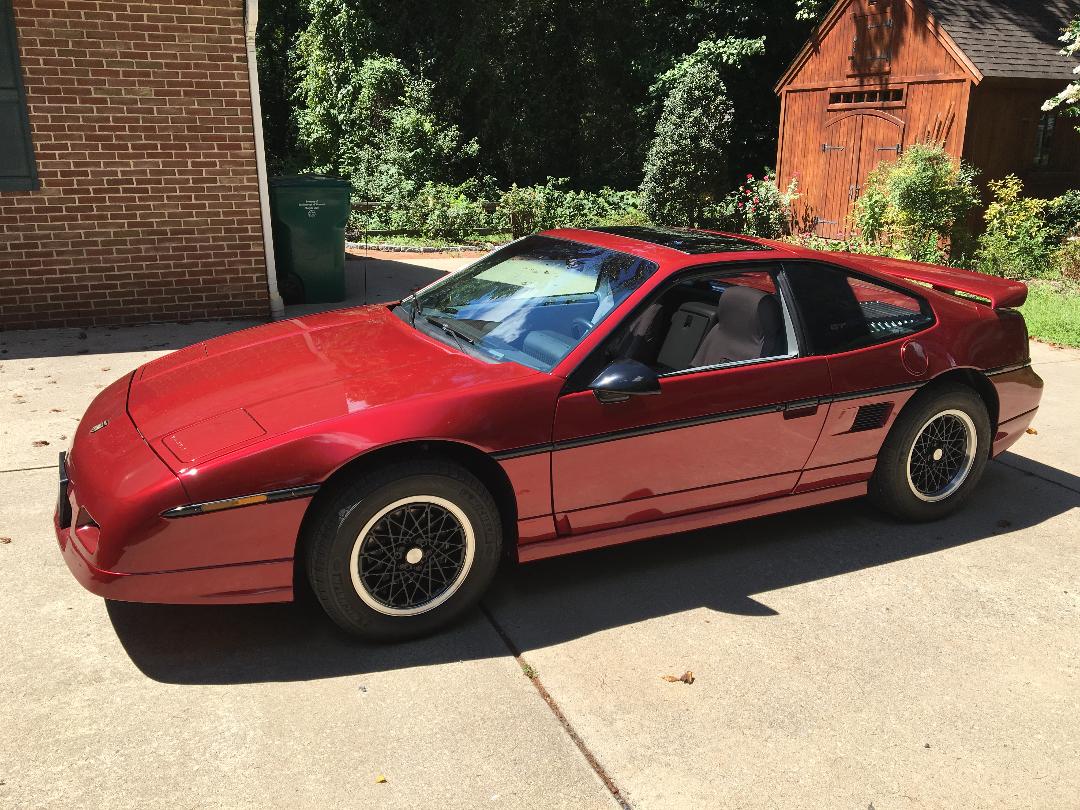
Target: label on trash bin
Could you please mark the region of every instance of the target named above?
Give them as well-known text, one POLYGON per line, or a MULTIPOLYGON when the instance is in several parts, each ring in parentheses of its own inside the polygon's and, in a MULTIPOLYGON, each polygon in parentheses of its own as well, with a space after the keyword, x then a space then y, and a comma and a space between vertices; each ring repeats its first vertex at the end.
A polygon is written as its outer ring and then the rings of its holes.
POLYGON ((299 203, 299 207, 306 209, 308 218, 315 218, 320 208, 325 207, 325 202, 318 200, 305 200, 299 203))

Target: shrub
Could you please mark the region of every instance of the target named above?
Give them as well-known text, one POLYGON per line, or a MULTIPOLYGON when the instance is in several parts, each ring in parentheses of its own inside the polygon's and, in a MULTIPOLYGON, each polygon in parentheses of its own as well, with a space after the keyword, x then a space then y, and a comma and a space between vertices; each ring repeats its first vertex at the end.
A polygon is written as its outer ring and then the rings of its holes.
POLYGON ((568 180, 549 178, 545 184, 528 187, 513 186, 499 196, 495 219, 501 226, 509 228, 515 237, 540 230, 558 227, 584 227, 594 225, 615 225, 644 224, 646 220, 641 211, 641 196, 635 191, 621 191, 605 188, 597 192, 569 191, 564 188, 568 180))
POLYGON ((962 220, 980 200, 974 182, 975 170, 963 161, 957 163, 939 146, 916 144, 908 148, 895 163, 880 163, 870 174, 855 208, 854 218, 862 241, 875 247, 874 251, 899 258, 940 263, 948 260, 952 247, 962 240, 962 220))
POLYGON ((676 77, 664 103, 646 159, 641 190, 644 214, 656 222, 669 225, 697 225, 701 223, 702 211, 722 198, 728 190, 728 154, 734 112, 725 87, 717 70, 705 61, 691 63, 676 77))
POLYGON ((791 230, 792 204, 797 197, 797 181, 793 179, 785 191, 781 191, 777 185, 775 175, 767 171, 760 179, 747 173, 745 182, 728 194, 720 204, 706 211, 703 217, 704 224, 732 232, 765 238, 780 238, 791 230))
POLYGON ((1051 239, 1056 242, 1063 242, 1071 236, 1080 236, 1080 189, 1073 189, 1060 196, 1049 201, 1045 214, 1046 223, 1051 239))
POLYGON ((1080 282, 1080 239, 1072 239, 1064 244, 1059 250, 1056 257, 1056 263, 1060 276, 1073 282, 1080 282))
POLYGON ((986 230, 979 239, 975 259, 976 267, 982 272, 1011 278, 1026 279, 1054 275, 1053 256, 1056 246, 1045 221, 1048 202, 1042 199, 1022 197, 1023 183, 1013 174, 999 181, 992 181, 988 184, 994 199, 985 212, 986 230))

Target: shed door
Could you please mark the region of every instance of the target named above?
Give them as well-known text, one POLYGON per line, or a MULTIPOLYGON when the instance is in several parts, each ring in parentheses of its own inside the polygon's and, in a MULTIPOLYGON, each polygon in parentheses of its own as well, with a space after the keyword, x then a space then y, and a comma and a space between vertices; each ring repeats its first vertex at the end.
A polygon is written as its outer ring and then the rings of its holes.
POLYGON ((857 116, 860 122, 860 139, 858 180, 853 195, 857 199, 871 171, 884 161, 892 162, 896 160, 902 147, 902 125, 898 120, 865 114, 857 116))
POLYGON ((824 164, 825 195, 821 209, 815 218, 815 233, 826 238, 843 239, 851 228, 850 218, 855 203, 870 172, 883 161, 895 161, 899 154, 903 138, 904 123, 899 119, 885 113, 846 113, 825 125, 822 145, 824 164))
POLYGON ((842 238, 846 230, 848 218, 852 204, 852 195, 858 172, 858 132, 859 118, 855 116, 846 116, 834 120, 825 127, 823 146, 825 194, 821 210, 815 218, 816 232, 825 238, 842 238))

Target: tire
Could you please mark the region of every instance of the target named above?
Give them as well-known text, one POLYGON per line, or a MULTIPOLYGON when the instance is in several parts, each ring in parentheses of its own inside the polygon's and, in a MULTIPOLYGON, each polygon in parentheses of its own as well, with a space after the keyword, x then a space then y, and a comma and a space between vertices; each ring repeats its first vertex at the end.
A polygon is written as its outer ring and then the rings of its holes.
POLYGON ((468 470, 444 461, 397 462, 360 476, 328 494, 307 526, 303 540, 307 577, 319 603, 334 623, 350 634, 371 640, 396 641, 426 635, 444 626, 482 598, 501 560, 502 530, 499 510, 490 492, 468 470))
POLYGON ((966 385, 949 383, 932 386, 918 393, 902 410, 879 452, 877 464, 869 484, 869 496, 876 506, 896 518, 913 523, 940 519, 954 511, 968 498, 979 482, 988 460, 991 438, 991 425, 985 404, 977 393, 966 385))

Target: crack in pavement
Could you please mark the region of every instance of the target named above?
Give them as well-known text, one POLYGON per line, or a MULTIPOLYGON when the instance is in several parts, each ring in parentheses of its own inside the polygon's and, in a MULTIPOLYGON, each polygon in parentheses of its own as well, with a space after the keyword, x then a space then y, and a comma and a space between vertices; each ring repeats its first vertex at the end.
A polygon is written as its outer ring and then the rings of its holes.
POLYGON ((49 465, 34 467, 17 468, 11 469, 0 470, 0 474, 31 471, 38 471, 52 469, 56 469, 58 464, 49 464, 49 465))
POLYGON ((632 806, 571 724, 557 703, 547 690, 534 670, 523 657, 517 646, 506 631, 498 622, 486 604, 481 602, 479 606, 481 611, 503 642, 509 651, 542 698, 603 784, 622 810, 633 810, 632 806))

